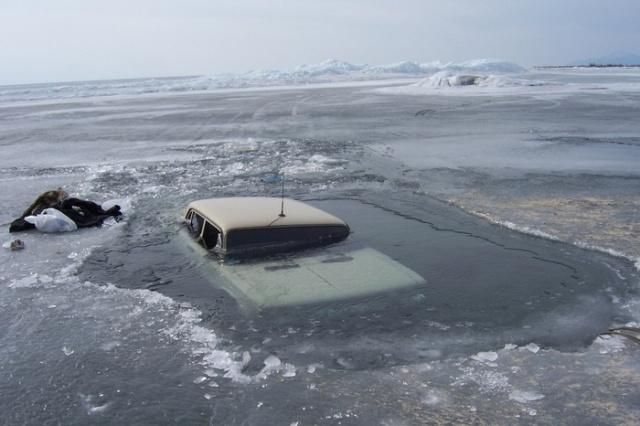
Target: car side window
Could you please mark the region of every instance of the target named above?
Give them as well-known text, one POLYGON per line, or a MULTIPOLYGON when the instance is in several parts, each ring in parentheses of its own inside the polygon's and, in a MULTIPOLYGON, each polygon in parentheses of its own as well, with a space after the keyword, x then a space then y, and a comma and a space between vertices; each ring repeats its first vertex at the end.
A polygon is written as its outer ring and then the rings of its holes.
POLYGON ((203 234, 202 235, 202 241, 205 248, 209 249, 213 249, 217 245, 220 240, 219 235, 219 231, 210 223, 205 221, 203 234))
POLYGON ((194 212, 191 212, 191 214, 188 225, 190 231, 194 237, 199 237, 202 231, 204 223, 204 219, 201 216, 194 212))

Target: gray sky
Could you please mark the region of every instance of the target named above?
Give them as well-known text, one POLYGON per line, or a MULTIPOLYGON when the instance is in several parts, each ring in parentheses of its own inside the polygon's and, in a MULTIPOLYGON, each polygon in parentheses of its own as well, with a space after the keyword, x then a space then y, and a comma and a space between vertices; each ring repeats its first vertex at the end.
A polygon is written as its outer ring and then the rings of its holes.
POLYGON ((487 57, 505 59, 524 65, 568 63, 580 59, 619 52, 640 52, 640 1, 636 0, 344 0, 102 0, 0 0, 0 84, 131 77, 185 75, 248 71, 252 69, 283 68, 335 58, 355 63, 381 64, 405 60, 426 62, 431 60, 454 61, 487 57))

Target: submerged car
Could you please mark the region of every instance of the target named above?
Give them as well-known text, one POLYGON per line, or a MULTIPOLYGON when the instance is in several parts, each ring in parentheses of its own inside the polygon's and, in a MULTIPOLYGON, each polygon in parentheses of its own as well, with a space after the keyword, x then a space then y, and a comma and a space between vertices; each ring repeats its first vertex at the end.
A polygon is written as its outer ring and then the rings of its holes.
POLYGON ((207 199, 195 201, 189 204, 185 218, 189 225, 190 232, 205 248, 223 256, 248 256, 273 253, 329 244, 343 240, 349 235, 349 227, 344 221, 324 211, 305 203, 296 200, 267 197, 233 197, 207 199))
POLYGON ((321 303, 362 297, 421 285, 426 282, 420 275, 377 250, 347 239, 350 233, 349 226, 336 216, 301 201, 266 197, 233 197, 198 200, 189 204, 184 216, 192 248, 209 259, 204 265, 213 283, 223 288, 244 306, 252 310, 321 303), (215 259, 210 259, 210 253, 216 254, 215 259), (242 261, 226 261, 237 258, 242 261))

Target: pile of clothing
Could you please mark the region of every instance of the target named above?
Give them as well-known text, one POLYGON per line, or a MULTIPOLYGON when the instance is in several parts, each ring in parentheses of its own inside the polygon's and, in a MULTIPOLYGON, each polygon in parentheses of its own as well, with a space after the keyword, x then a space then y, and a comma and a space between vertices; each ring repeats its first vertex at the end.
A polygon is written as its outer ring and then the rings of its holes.
POLYGON ((93 202, 70 197, 61 187, 56 190, 48 191, 42 194, 25 210, 21 216, 10 224, 10 233, 36 229, 43 232, 66 232, 88 227, 101 226, 106 219, 113 218, 117 221, 123 216, 119 206, 115 205, 105 210, 99 205, 93 202))

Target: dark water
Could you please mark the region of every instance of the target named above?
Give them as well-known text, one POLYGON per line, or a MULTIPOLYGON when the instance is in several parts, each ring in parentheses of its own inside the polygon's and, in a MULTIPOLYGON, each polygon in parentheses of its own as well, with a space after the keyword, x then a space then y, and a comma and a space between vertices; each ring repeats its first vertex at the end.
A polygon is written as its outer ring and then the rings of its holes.
MULTIPOLYGON (((446 335, 445 341, 425 345, 448 355, 472 354, 487 346, 500 347, 507 343, 525 344, 533 340, 542 345, 565 350, 576 350, 586 345, 614 322, 630 321, 611 301, 612 296, 627 300, 635 290, 618 284, 616 274, 599 259, 605 257, 556 242, 504 231, 498 227, 484 225, 478 220, 425 197, 375 194, 369 198, 315 200, 314 204, 343 218, 351 225, 353 234, 343 245, 362 244, 379 250, 420 274, 428 283, 414 290, 331 304, 273 309, 256 314, 244 314, 203 263, 219 261, 214 257, 198 259, 196 254, 179 247, 186 244, 181 238, 175 238, 175 225, 167 230, 158 230, 155 242, 138 243, 127 239, 106 250, 96 250, 81 268, 81 279, 105 283, 115 271, 129 287, 150 289, 198 306, 214 329, 240 323, 249 324, 256 334, 230 333, 231 340, 258 346, 267 335, 275 340, 267 348, 280 352, 285 344, 299 344, 296 337, 283 341, 277 337, 293 326, 299 335, 312 334, 311 341, 317 344, 319 339, 331 339, 334 348, 354 337, 388 335, 392 341, 377 354, 366 354, 383 360, 381 367, 393 362, 412 362, 421 359, 420 352, 395 347, 394 339, 419 334, 425 339, 446 335), (381 356, 390 352, 398 352, 399 361, 381 356), (473 339, 448 341, 452 334, 473 339)), ((634 274, 631 265, 618 265, 625 274, 634 274)), ((314 362, 332 361, 330 353, 327 359, 318 359, 318 352, 313 357, 314 362)))

